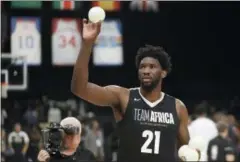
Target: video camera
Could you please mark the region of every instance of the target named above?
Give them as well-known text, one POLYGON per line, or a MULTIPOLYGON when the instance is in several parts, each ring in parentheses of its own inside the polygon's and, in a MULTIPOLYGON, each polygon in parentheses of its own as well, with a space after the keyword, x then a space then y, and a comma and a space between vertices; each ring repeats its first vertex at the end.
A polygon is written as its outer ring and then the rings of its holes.
POLYGON ((50 123, 50 126, 43 130, 43 143, 46 151, 52 156, 57 154, 61 152, 59 151, 64 148, 63 139, 65 134, 68 135, 73 135, 79 133, 80 133, 80 131, 78 127, 75 127, 71 125, 66 125, 63 127, 58 123, 50 123))
POLYGON ((60 151, 61 144, 63 140, 64 132, 63 127, 58 123, 50 123, 50 126, 43 130, 42 129, 43 135, 43 142, 45 149, 50 155, 54 155, 60 151))

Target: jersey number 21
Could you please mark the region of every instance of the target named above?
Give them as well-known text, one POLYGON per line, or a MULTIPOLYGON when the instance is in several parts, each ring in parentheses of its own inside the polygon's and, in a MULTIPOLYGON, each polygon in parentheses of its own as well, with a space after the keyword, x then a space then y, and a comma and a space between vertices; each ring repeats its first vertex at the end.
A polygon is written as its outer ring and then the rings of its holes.
POLYGON ((142 136, 143 138, 147 138, 145 142, 144 143, 141 148, 141 152, 144 153, 153 154, 151 153, 157 154, 159 153, 160 139, 161 132, 159 131, 155 131, 153 132, 149 130, 146 130, 142 132, 142 136), (151 142, 153 142, 153 147, 155 148, 149 148, 149 146, 151 142))

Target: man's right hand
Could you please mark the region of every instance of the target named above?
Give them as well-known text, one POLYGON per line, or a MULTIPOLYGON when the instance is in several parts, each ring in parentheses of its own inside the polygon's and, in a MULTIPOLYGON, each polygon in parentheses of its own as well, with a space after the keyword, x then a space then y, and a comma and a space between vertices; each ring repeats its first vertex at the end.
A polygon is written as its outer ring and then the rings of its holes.
POLYGON ((97 37, 100 32, 101 28, 101 22, 95 23, 93 23, 89 21, 89 22, 85 19, 83 19, 83 30, 82 35, 83 41, 87 42, 85 43, 89 43, 93 44, 95 41, 97 37))
POLYGON ((38 155, 37 159, 39 160, 37 161, 43 162, 47 162, 47 161, 50 157, 49 153, 45 150, 41 150, 38 155))

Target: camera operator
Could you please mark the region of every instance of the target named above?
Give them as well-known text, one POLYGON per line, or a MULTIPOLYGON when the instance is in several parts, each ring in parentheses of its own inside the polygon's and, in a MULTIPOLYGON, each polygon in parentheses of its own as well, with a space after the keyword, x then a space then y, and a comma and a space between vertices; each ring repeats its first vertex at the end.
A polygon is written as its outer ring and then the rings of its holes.
POLYGON ((38 160, 41 162, 60 162, 58 161, 65 162, 70 162, 89 161, 93 162, 95 161, 95 157, 94 156, 91 152, 87 150, 83 150, 80 146, 81 128, 81 123, 76 118, 72 117, 67 117, 61 121, 60 126, 64 129, 65 129, 63 137, 61 144, 61 149, 59 150, 59 154, 54 155, 54 156, 49 153, 49 151, 45 150, 41 150, 38 155, 38 160), (70 128, 68 127, 75 128, 76 128, 77 132, 76 130, 75 133, 71 133, 67 132, 65 128, 70 128))

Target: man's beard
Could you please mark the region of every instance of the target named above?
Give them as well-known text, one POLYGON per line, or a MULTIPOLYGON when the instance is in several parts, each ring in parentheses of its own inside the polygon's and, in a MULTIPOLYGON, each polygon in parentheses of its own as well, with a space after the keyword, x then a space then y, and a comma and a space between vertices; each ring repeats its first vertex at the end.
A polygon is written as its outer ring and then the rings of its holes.
POLYGON ((161 79, 160 78, 155 80, 154 80, 149 84, 144 84, 143 82, 139 83, 141 84, 141 88, 145 91, 147 92, 151 92, 152 90, 156 88, 161 79))

